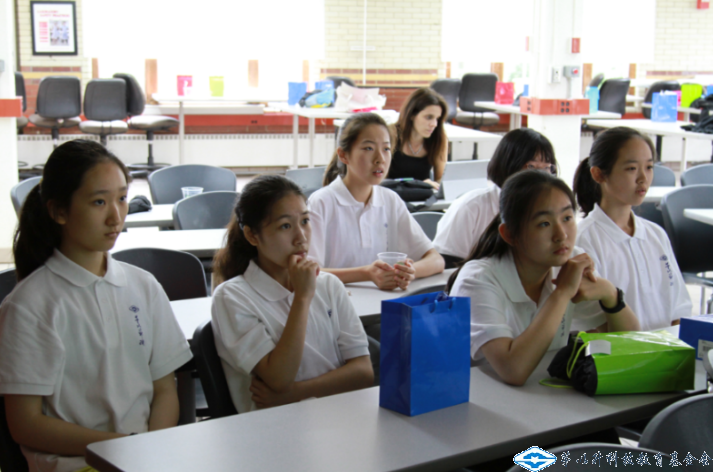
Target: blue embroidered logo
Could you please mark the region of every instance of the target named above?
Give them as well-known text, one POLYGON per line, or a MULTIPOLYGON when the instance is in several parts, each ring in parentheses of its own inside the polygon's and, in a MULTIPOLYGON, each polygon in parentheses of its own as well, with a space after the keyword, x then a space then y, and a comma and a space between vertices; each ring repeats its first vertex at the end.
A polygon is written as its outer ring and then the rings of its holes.
POLYGON ((327 312, 329 317, 331 318, 332 316, 332 310, 330 309, 329 308, 327 312))
POLYGON ((514 456, 513 462, 523 468, 532 472, 537 472, 552 465, 557 461, 557 457, 553 454, 536 446, 534 446, 514 456))
POLYGON ((130 308, 129 306, 129 310, 133 312, 134 313, 135 313, 139 312, 139 308, 134 305, 133 304, 130 308))
POLYGON ((664 264, 670 283, 669 281, 670 286, 674 286, 672 268, 671 270, 670 264, 666 255, 661 255, 660 260, 665 263, 664 264))
POLYGON ((669 260, 668 259, 666 255, 662 255, 660 258, 660 260, 665 262, 665 261, 669 260))

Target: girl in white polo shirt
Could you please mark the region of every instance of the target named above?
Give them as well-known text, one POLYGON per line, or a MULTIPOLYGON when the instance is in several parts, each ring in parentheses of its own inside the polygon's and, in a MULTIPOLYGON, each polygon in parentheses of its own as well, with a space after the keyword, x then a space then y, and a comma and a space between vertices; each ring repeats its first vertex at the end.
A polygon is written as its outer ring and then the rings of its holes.
POLYGON ((477 189, 467 192, 456 199, 442 218, 438 222, 436 235, 433 242, 435 248, 445 259, 447 266, 453 267, 468 256, 476 243, 495 216, 499 213, 499 200, 500 190, 509 176, 522 170, 533 169, 546 170, 556 175, 557 165, 553 148, 548 138, 536 131, 526 127, 508 132, 500 141, 488 165, 488 178, 494 185, 484 189, 477 189))
POLYGON ((577 244, 590 255, 600 273, 625 291, 627 303, 639 317, 642 330, 652 330, 678 324, 681 316, 691 316, 692 304, 666 232, 658 225, 634 214, 631 207, 642 203, 653 178, 653 166, 654 146, 648 137, 631 128, 617 127, 605 131, 598 136, 593 145, 589 157, 581 163, 575 176, 574 188, 580 207, 586 216, 579 224, 577 244))
POLYGON ((42 180, 29 194, 22 209, 14 246, 14 256, 19 283, 0 307, 0 394, 4 394, 8 425, 14 439, 21 445, 31 471, 70 472, 87 467, 83 456, 87 445, 94 442, 175 426, 180 415, 173 371, 191 359, 190 349, 174 317, 165 293, 153 276, 133 266, 113 260, 108 253, 119 235, 128 209, 127 192, 128 172, 120 160, 95 141, 76 140, 65 143, 53 151, 45 165, 42 180))
POLYGON ((379 185, 388 173, 391 160, 391 139, 388 128, 380 116, 371 113, 355 114, 346 121, 340 130, 339 145, 325 174, 325 187, 312 194, 309 199, 312 227, 312 240, 309 254, 316 258, 325 270, 332 273, 345 283, 372 280, 380 289, 406 288, 412 280, 442 272, 444 268, 443 258, 437 253, 429 239, 408 211, 405 203, 396 193, 379 185), (405 264, 390 265, 376 259, 380 252, 398 252, 408 254, 405 264))
POLYGON ((512 175, 505 183, 500 196, 500 215, 492 221, 462 268, 455 272, 449 281, 450 295, 471 297, 471 353, 474 360, 486 359, 505 382, 514 385, 523 385, 548 350, 566 346, 572 317, 596 318, 599 324, 606 322, 609 331, 637 330, 639 326, 634 313, 623 303, 621 291, 610 282, 597 276, 591 258, 574 246, 577 230, 575 222, 575 199, 568 185, 549 173, 529 170, 512 175))
POLYGON ((331 274, 320 272, 318 264, 307 256, 311 233, 310 219, 305 197, 298 186, 283 176, 259 176, 246 185, 235 208, 235 216, 229 226, 226 246, 215 256, 214 275, 221 283, 213 293, 212 322, 218 354, 221 358, 234 405, 240 413, 262 408, 369 387, 373 384, 373 371, 369 357, 367 339, 360 321, 341 282, 331 274))

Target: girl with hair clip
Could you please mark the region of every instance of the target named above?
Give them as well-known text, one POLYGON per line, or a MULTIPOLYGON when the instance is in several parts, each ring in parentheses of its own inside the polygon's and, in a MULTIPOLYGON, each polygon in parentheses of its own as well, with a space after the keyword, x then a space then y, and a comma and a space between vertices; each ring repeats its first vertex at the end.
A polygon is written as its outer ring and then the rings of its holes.
POLYGON ((532 169, 541 170, 557 175, 557 164, 552 144, 545 136, 534 130, 526 128, 509 131, 499 143, 488 165, 487 172, 488 178, 494 185, 484 189, 475 189, 458 197, 438 223, 436 236, 433 242, 436 249, 444 258, 449 266, 453 266, 467 257, 492 220, 499 212, 499 198, 501 189, 508 177, 523 170, 532 169))
POLYGON ((15 441, 21 445, 31 471, 50 470, 61 472, 88 470, 83 456, 87 445, 94 442, 176 426, 180 412, 173 371, 191 359, 191 352, 171 310, 166 294, 152 275, 136 267, 113 260, 109 253, 121 231, 127 212, 128 173, 122 162, 99 143, 75 139, 57 147, 46 162, 42 180, 29 194, 22 209, 13 247, 18 284, 0 307, 0 394, 4 394, 8 426, 15 441))
MULTIPOLYGON (((617 127, 602 132, 594 142, 589 157, 581 162, 575 175, 574 190, 579 204, 586 217, 579 222, 577 244, 587 251, 602 275, 624 290, 626 303, 637 313, 643 330, 652 330, 678 324, 681 316, 691 316, 692 304, 666 232, 660 226, 634 214, 632 207, 642 203, 653 178, 654 146, 648 137, 631 128, 617 127)), ((594 326, 582 325, 582 329, 590 329, 594 326)))
POLYGON ((213 294, 212 321, 217 351, 221 358, 231 396, 237 411, 243 412, 370 387, 374 380, 366 335, 344 287, 334 275, 320 271, 318 264, 307 256, 311 235, 311 225, 305 197, 298 186, 282 176, 266 175, 255 178, 245 186, 236 205, 233 219, 229 225, 226 246, 215 255, 214 276, 220 284, 213 294))
POLYGON ((361 113, 347 119, 341 129, 337 149, 325 173, 325 186, 310 196, 309 203, 313 233, 309 252, 325 270, 334 274, 344 283, 372 281, 381 289, 388 290, 399 288, 406 289, 412 280, 443 272, 444 262, 422 229, 410 214, 403 200, 394 192, 379 185, 387 174, 391 163, 391 142, 388 128, 380 116, 370 113, 361 113), (392 266, 377 259, 377 254, 388 251, 407 253, 407 261, 392 266))
POLYGON ((389 179, 406 178, 412 178, 426 182, 430 184, 437 190, 442 178, 447 160, 448 148, 448 142, 444 128, 444 121, 448 114, 448 108, 447 104, 442 96, 430 88, 421 88, 414 91, 407 99, 401 109, 398 122, 392 127, 392 134, 395 138, 394 153, 388 175, 389 179), (433 171, 433 180, 431 180, 431 171, 433 171))
POLYGON ((640 329, 633 311, 623 303, 621 292, 612 283, 597 275, 591 258, 574 245, 577 232, 575 221, 576 204, 572 192, 564 182, 551 174, 538 171, 523 171, 512 176, 505 182, 500 195, 500 215, 495 217, 468 258, 468 262, 452 275, 448 285, 450 295, 471 297, 471 356, 476 361, 485 358, 504 382, 514 385, 523 385, 548 351, 561 348, 567 344, 572 317, 595 318, 599 324, 605 322, 608 331, 627 331, 640 329))

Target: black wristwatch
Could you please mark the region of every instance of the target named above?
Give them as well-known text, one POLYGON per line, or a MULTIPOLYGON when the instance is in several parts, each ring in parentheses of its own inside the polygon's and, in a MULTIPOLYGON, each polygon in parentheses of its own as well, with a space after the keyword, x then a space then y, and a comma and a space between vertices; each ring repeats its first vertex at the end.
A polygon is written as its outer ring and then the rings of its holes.
POLYGON ((624 299, 624 294, 623 289, 617 288, 617 303, 613 308, 608 308, 602 304, 601 299, 599 302, 601 309, 605 312, 611 314, 617 313, 624 309, 626 306, 624 299))

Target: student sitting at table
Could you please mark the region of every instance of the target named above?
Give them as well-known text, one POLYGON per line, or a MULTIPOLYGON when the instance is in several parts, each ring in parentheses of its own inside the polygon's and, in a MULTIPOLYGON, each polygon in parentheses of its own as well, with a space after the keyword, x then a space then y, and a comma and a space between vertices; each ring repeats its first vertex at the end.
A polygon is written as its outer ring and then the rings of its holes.
POLYGON ((373 371, 369 356, 367 339, 361 323, 342 283, 334 276, 320 271, 317 262, 307 256, 311 234, 311 225, 305 197, 298 185, 281 176, 265 175, 256 178, 246 185, 235 208, 235 215, 229 226, 226 246, 215 255, 215 276, 221 283, 213 294, 212 319, 217 351, 220 355, 233 402, 238 413, 365 388, 373 384, 373 371))
MULTIPOLYGON (((595 140, 588 158, 582 161, 575 176, 574 189, 579 204, 586 217, 579 222, 577 244, 588 252, 601 275, 624 289, 626 302, 638 316, 643 330, 652 330, 678 324, 681 317, 691 315, 692 303, 666 232, 658 225, 635 215, 631 208, 642 203, 653 178, 654 146, 648 137, 631 128, 619 127, 604 131, 595 140)), ((587 330, 593 326, 580 326, 587 330)))
POLYGON ((392 126, 392 134, 395 139, 394 153, 387 177, 391 179, 404 178, 411 178, 429 183, 437 190, 446 166, 448 151, 448 142, 444 128, 444 122, 448 112, 447 104, 442 96, 430 88, 421 88, 414 91, 407 99, 401 109, 398 122, 392 126), (433 180, 430 178, 433 170, 433 180))
POLYGON ((152 275, 136 267, 115 260, 108 254, 120 233, 128 210, 127 193, 128 172, 122 162, 97 142, 76 140, 63 144, 54 150, 45 164, 42 181, 29 193, 23 207, 14 243, 14 257, 19 283, 0 307, 0 394, 4 395, 8 426, 15 441, 21 445, 31 471, 65 472, 88 469, 83 456, 87 445, 96 442, 175 426, 180 418, 174 371, 192 358, 191 351, 174 317, 166 294, 152 275))
POLYGON ((506 181, 500 196, 500 215, 495 217, 468 258, 468 262, 451 276, 448 286, 450 295, 471 297, 471 355, 474 360, 486 359, 503 381, 513 385, 523 385, 548 351, 566 346, 573 317, 586 317, 601 324, 606 321, 607 331, 627 331, 640 329, 634 312, 623 301, 621 290, 595 273, 595 267, 590 257, 574 245, 577 233, 575 218, 576 205, 574 195, 565 183, 549 173, 531 170, 515 174, 506 181))
POLYGON ((325 173, 325 187, 312 194, 309 200, 311 222, 313 230, 310 252, 325 270, 334 274, 344 283, 372 281, 381 289, 388 290, 407 287, 412 280, 443 272, 444 262, 422 229, 408 211, 406 205, 396 193, 379 185, 388 172, 391 161, 391 146, 389 130, 381 117, 371 113, 361 113, 347 119, 341 129, 338 147, 325 173), (392 266, 376 259, 380 252, 398 252, 408 254, 405 263, 392 266))
POLYGON ((436 235, 433 242, 435 248, 445 259, 448 265, 452 266, 466 258, 487 227, 499 211, 499 202, 500 190, 508 177, 522 170, 533 169, 546 170, 556 175, 557 165, 553 148, 549 140, 537 131, 527 128, 511 130, 500 141, 488 165, 487 172, 488 179, 495 184, 487 188, 480 188, 469 191, 456 199, 442 218, 438 222, 436 235))

